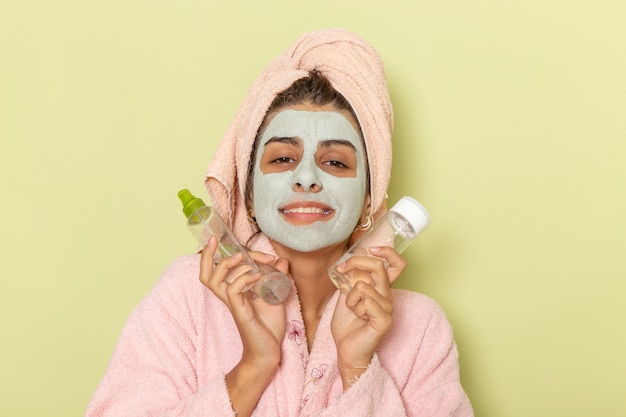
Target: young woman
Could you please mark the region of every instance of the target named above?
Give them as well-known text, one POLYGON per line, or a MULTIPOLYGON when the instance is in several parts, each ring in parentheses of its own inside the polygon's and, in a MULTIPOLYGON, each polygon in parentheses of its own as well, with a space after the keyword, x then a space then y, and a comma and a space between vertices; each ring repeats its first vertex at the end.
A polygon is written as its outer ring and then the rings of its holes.
POLYGON ((328 269, 345 251, 353 239, 383 212, 391 166, 391 135, 393 119, 382 63, 374 49, 364 40, 346 31, 335 29, 304 34, 290 49, 270 64, 254 85, 224 137, 207 172, 206 184, 213 203, 257 262, 272 263, 292 279, 292 292, 282 304, 270 305, 243 289, 260 277, 247 272, 226 283, 225 276, 242 261, 237 255, 213 264, 217 241, 211 239, 201 254, 182 257, 174 262, 128 320, 108 370, 87 411, 88 416, 409 416, 472 416, 472 409, 459 381, 457 352, 449 324, 438 305, 424 295, 390 288, 407 263, 390 247, 371 248, 376 257, 353 257, 340 268, 360 274, 349 293, 340 293, 328 278, 328 269))

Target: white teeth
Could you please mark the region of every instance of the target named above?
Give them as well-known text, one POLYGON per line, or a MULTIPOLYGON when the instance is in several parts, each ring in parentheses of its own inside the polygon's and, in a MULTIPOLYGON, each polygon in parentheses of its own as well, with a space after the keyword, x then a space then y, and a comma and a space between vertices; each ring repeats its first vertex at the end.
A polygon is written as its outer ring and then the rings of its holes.
POLYGON ((329 214, 331 210, 327 210, 315 207, 297 207, 299 208, 285 209, 282 210, 284 214, 298 213, 315 214, 329 214))

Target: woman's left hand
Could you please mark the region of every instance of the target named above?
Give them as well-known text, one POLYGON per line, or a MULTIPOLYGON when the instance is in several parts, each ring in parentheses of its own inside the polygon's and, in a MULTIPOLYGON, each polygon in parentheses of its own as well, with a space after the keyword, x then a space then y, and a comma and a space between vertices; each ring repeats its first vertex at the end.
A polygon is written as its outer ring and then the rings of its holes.
POLYGON ((357 280, 347 294, 341 293, 331 322, 331 329, 337 347, 338 367, 343 380, 344 390, 348 388, 367 368, 380 341, 391 325, 393 307, 391 289, 391 283, 396 280, 406 266, 406 262, 396 251, 389 247, 381 247, 371 252, 377 258, 366 256, 354 256, 347 260, 340 268, 341 273, 356 272, 367 279, 357 280))

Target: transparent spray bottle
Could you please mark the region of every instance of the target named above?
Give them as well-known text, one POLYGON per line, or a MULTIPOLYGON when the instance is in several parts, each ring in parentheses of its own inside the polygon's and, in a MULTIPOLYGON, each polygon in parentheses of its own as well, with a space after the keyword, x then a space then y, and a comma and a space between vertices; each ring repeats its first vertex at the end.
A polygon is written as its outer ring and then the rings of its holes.
POLYGON ((279 304, 287 297, 291 289, 290 279, 271 265, 267 264, 255 263, 213 207, 208 206, 200 199, 193 196, 189 190, 184 189, 178 192, 178 196, 183 205, 183 212, 187 218, 187 224, 192 234, 204 248, 211 236, 215 236, 218 242, 218 246, 213 260, 216 264, 223 258, 239 253, 243 255, 241 264, 237 268, 233 268, 225 278, 226 282, 231 282, 236 277, 246 272, 257 272, 261 273, 260 279, 244 290, 251 290, 269 304, 279 304))
POLYGON ((338 271, 337 267, 351 257, 356 255, 363 256, 372 256, 368 249, 373 246, 391 246, 399 253, 403 252, 417 236, 421 232, 427 227, 430 221, 430 216, 424 207, 416 200, 408 196, 404 196, 384 215, 374 223, 370 229, 366 231, 328 271, 330 279, 341 291, 346 292, 352 288, 352 273, 343 274, 338 271))

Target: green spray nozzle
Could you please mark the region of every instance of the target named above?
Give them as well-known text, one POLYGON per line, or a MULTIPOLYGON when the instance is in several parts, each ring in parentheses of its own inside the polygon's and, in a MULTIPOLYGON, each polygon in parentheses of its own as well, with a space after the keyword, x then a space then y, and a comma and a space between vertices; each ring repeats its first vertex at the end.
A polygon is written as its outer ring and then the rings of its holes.
POLYGON ((188 189, 183 189, 178 192, 178 196, 181 201, 183 205, 183 212, 188 219, 196 210, 207 205, 200 198, 196 198, 188 189))

